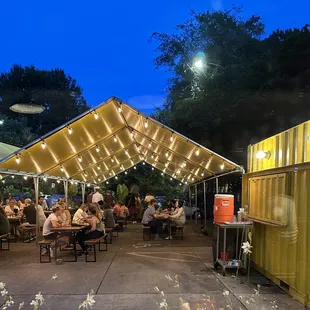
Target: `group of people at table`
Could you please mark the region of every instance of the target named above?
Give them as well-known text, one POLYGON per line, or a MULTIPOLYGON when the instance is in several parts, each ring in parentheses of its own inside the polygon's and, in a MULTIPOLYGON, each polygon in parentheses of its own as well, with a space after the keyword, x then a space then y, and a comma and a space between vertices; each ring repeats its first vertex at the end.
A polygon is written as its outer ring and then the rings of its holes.
MULTIPOLYGON (((62 227, 81 226, 81 230, 77 233, 76 238, 82 250, 80 254, 85 254, 85 241, 91 239, 98 238, 105 233, 105 227, 114 228, 117 226, 115 219, 126 219, 130 214, 129 209, 121 201, 108 204, 103 201, 103 197, 98 188, 95 188, 95 192, 92 196, 92 203, 82 204, 72 217, 70 212, 67 209, 63 198, 60 198, 58 202, 52 207, 51 214, 46 218, 45 214, 46 204, 43 196, 39 198, 37 207, 34 201, 28 198, 24 200, 21 197, 18 202, 13 199, 8 199, 4 205, 0 200, 0 235, 12 232, 9 222, 9 218, 17 218, 21 219, 14 233, 20 235, 24 227, 30 225, 36 225, 38 215, 39 225, 45 239, 55 240, 54 244, 51 248, 51 254, 53 257, 55 248, 60 245, 68 249, 73 248, 74 241, 70 235, 61 234, 56 230, 62 227)), ((170 201, 167 209, 163 210, 160 208, 156 209, 158 202, 150 193, 144 198, 147 205, 141 221, 143 225, 150 226, 151 233, 155 235, 155 240, 160 237, 165 229, 169 227, 169 236, 165 239, 171 239, 171 225, 183 226, 187 220, 182 206, 182 202, 174 201, 170 201)))
POLYGON ((149 197, 151 198, 146 197, 147 207, 144 212, 143 217, 141 223, 145 226, 149 226, 152 234, 155 235, 155 240, 157 240, 161 237, 164 230, 167 229, 169 234, 165 239, 172 239, 171 232, 171 227, 176 226, 184 226, 186 219, 185 213, 183 207, 182 201, 178 201, 172 200, 169 203, 167 208, 163 210, 160 208, 156 209, 158 201, 153 197, 149 197))

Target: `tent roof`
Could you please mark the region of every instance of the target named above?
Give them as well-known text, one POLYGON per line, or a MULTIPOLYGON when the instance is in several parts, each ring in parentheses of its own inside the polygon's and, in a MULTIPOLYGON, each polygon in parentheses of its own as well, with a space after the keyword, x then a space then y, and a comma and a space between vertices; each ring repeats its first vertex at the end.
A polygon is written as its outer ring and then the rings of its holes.
POLYGON ((4 158, 10 155, 15 152, 19 149, 18 147, 1 142, 0 143, 0 161, 3 157, 4 158))
POLYGON ((180 181, 184 183, 195 183, 207 178, 233 171, 243 171, 242 167, 196 143, 153 119, 142 114, 117 98, 113 97, 95 108, 88 111, 39 139, 19 150, 14 150, 12 154, 0 161, 0 172, 6 172, 64 179, 71 179, 77 181, 97 184, 105 181, 144 161, 180 181))

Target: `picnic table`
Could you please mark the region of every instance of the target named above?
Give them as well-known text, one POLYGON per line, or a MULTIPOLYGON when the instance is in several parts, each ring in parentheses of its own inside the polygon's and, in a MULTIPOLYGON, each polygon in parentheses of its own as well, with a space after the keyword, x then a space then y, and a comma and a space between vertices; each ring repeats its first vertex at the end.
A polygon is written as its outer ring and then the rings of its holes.
POLYGON ((11 226, 13 231, 14 239, 16 241, 17 232, 17 228, 22 222, 22 217, 20 216, 10 215, 12 216, 8 216, 8 218, 10 225, 11 226))
MULTIPOLYGON (((77 262, 76 240, 76 234, 80 231, 88 227, 87 225, 82 225, 78 226, 66 226, 54 228, 51 228, 51 231, 54 232, 58 232, 59 234, 60 235, 67 236, 71 234, 71 235, 73 238, 73 244, 74 256, 74 260, 68 260, 65 262, 77 262)), ((57 258, 57 245, 55 248, 55 261, 57 258)))

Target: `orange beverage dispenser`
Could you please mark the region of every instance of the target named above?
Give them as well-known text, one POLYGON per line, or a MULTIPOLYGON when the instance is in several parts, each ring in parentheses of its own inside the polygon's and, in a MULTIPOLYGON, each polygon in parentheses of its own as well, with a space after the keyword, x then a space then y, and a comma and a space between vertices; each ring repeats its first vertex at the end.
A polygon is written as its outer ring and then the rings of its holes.
POLYGON ((214 204, 214 222, 216 223, 220 223, 231 222, 232 219, 234 215, 234 196, 232 195, 221 194, 217 194, 215 195, 214 204))

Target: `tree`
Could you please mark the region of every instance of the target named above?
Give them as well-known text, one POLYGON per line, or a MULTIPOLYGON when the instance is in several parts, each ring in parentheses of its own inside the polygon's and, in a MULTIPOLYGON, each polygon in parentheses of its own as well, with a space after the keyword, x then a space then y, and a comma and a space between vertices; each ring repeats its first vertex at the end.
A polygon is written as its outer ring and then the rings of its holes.
POLYGON ((20 117, 17 119, 10 119, 5 115, 0 115, 0 119, 4 122, 0 127, 0 141, 4 143, 10 144, 16 146, 21 147, 31 142, 37 138, 37 135, 32 132, 32 128, 27 125, 27 119, 24 117, 20 117))
POLYGON ((309 98, 310 51, 309 46, 310 34, 308 24, 301 29, 277 30, 266 38, 262 38, 264 31, 264 24, 259 16, 252 16, 248 19, 241 18, 239 9, 233 8, 232 10, 197 13, 193 12, 190 19, 177 27, 174 34, 154 33, 152 38, 158 42, 157 50, 160 54, 155 59, 156 68, 162 67, 172 72, 173 75, 169 82, 167 103, 162 110, 156 111, 155 117, 180 132, 218 152, 245 165, 247 145, 308 119, 310 115, 308 107, 309 98), (206 67, 201 71, 193 70, 193 60, 199 51, 205 55, 206 67))
POLYGON ((29 66, 23 67, 18 65, 14 65, 9 72, 0 74, 0 99, 1 97, 0 113, 17 120, 26 119, 28 125, 33 133, 40 136, 45 134, 75 117, 88 109, 86 102, 83 96, 81 87, 77 85, 77 81, 70 76, 66 75, 64 71, 60 69, 46 70, 37 69, 33 66, 29 66), (45 111, 38 115, 21 115, 9 110, 9 107, 16 103, 31 103, 45 106, 45 111))

